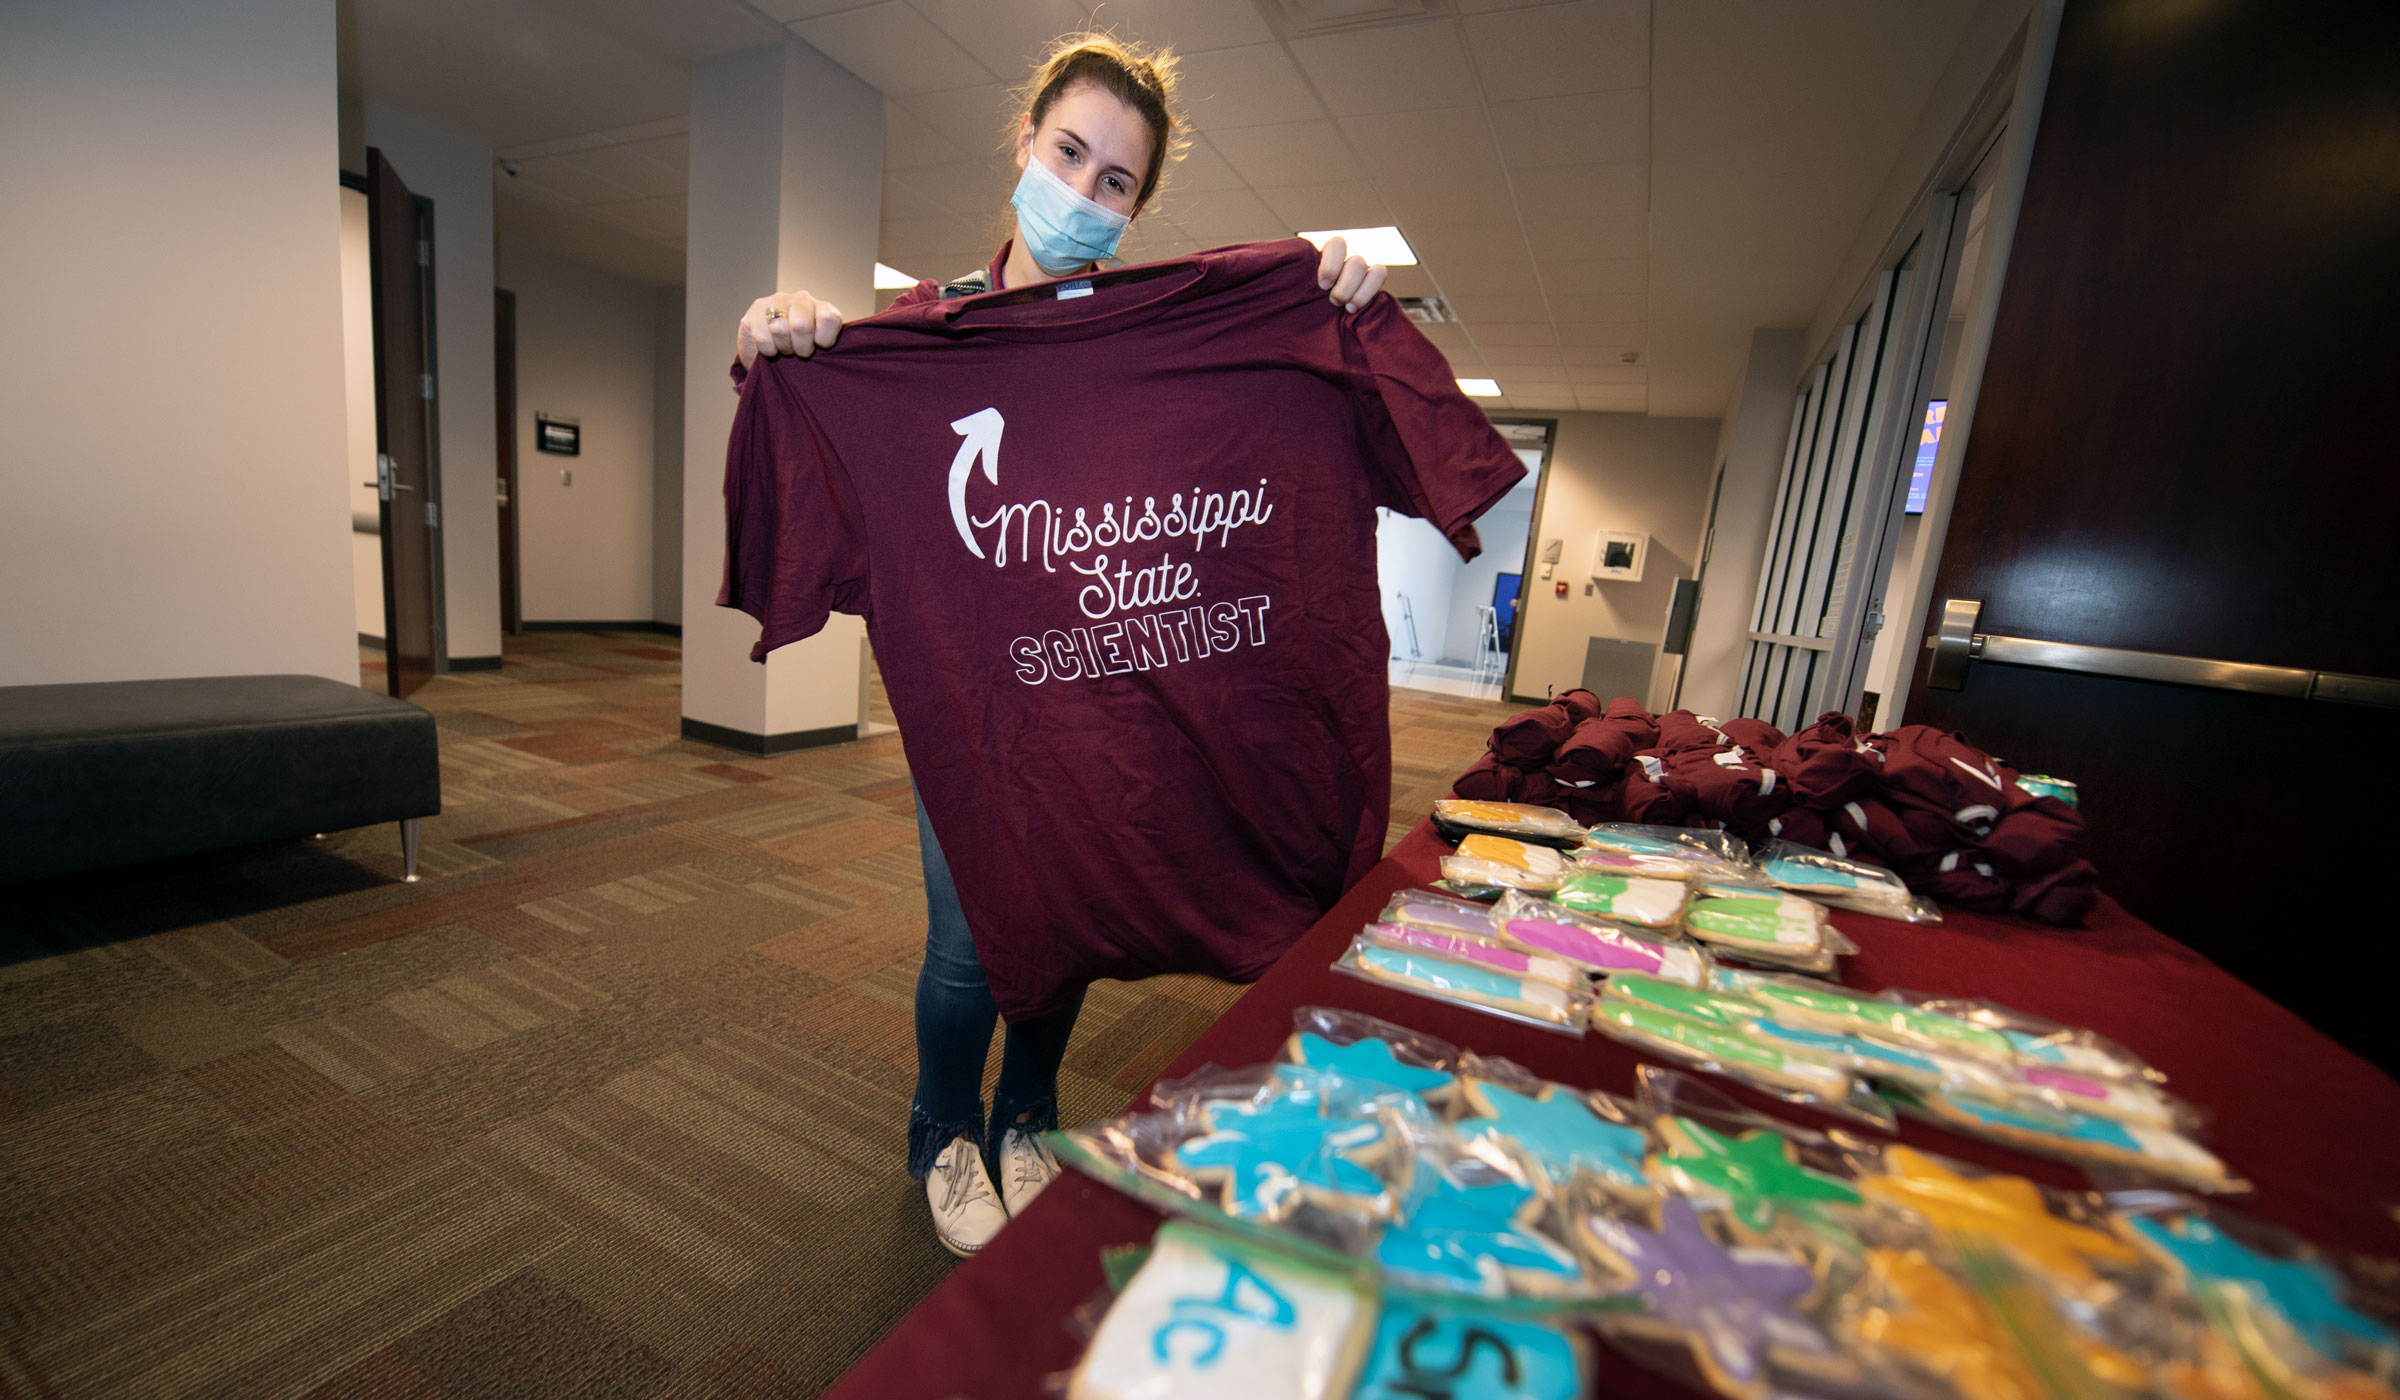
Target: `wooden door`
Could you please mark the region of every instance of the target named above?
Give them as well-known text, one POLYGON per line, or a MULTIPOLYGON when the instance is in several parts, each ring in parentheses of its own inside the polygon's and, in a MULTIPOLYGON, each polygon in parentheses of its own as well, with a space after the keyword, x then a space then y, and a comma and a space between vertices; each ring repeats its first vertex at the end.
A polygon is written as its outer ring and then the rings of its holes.
MULTIPOLYGON (((2166 9, 2140 0, 2081 0, 2067 7, 1925 634, 1935 632, 1946 598, 1980 600, 1976 632, 2377 677, 2400 677, 2391 529, 2400 507, 2390 415, 2400 320, 2400 202, 2388 116, 2400 102, 2400 6, 2299 7, 2259 0, 2166 9)), ((1918 653, 1907 718, 1961 731, 2015 765, 2077 780, 2102 885, 2129 908, 2387 1067, 2395 1063, 2393 1013, 2356 993, 2399 971, 2388 908, 2396 831, 2392 755, 2400 750, 2400 710, 1974 662, 1959 690, 1927 688, 1930 653, 1918 653)))
POLYGON ((436 672, 441 654, 437 608, 438 504, 432 482, 432 380, 429 349, 428 286, 431 241, 417 202, 380 150, 368 150, 368 186, 387 675, 391 695, 407 696, 436 672))
POLYGON ((501 607, 504 634, 514 635, 522 631, 519 585, 520 563, 518 521, 514 506, 518 493, 515 340, 516 301, 512 291, 495 288, 496 445, 501 607))

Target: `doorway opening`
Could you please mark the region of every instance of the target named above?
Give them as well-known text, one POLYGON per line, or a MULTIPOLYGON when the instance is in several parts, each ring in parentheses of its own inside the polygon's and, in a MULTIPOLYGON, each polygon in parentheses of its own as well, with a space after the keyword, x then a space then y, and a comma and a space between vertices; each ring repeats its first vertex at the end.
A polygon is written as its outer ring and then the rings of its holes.
POLYGON ((1528 470, 1526 477, 1475 523, 1483 548, 1475 560, 1462 562, 1440 531, 1427 522, 1379 508, 1377 534, 1378 581, 1390 644, 1389 679, 1391 686, 1487 700, 1502 699, 1518 625, 1524 564, 1550 434, 1548 423, 1496 423, 1528 470))

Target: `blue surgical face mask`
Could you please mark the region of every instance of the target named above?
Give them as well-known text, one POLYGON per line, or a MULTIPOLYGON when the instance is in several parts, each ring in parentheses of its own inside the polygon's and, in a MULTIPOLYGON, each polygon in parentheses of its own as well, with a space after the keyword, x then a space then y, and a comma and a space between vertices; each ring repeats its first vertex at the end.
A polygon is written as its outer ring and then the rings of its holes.
POLYGON ((1076 192, 1030 152, 1012 201, 1026 250, 1037 266, 1052 276, 1065 276, 1113 255, 1131 216, 1111 210, 1076 192))

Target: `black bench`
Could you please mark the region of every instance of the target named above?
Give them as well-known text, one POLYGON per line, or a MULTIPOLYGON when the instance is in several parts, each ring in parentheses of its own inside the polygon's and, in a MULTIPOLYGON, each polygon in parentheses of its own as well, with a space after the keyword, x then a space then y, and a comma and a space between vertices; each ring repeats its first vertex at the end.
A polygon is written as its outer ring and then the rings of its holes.
POLYGON ((273 675, 0 687, 0 881, 21 881, 388 821, 400 822, 407 881, 417 880, 418 820, 441 810, 437 739, 434 717, 417 706, 319 676, 273 675))

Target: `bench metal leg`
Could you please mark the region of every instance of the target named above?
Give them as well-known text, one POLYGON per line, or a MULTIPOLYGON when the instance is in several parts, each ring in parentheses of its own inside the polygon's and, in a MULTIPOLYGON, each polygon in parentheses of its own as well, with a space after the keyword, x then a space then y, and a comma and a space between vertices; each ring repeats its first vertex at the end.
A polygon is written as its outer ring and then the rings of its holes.
POLYGON ((400 826, 405 866, 403 881, 409 883, 419 882, 418 866, 419 850, 419 819, 402 819, 400 826))

